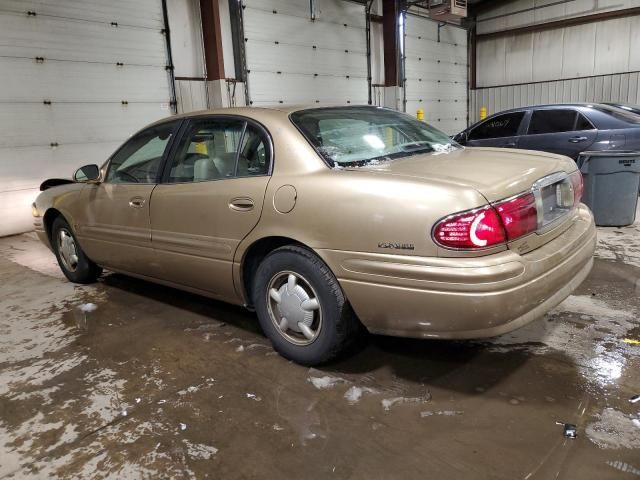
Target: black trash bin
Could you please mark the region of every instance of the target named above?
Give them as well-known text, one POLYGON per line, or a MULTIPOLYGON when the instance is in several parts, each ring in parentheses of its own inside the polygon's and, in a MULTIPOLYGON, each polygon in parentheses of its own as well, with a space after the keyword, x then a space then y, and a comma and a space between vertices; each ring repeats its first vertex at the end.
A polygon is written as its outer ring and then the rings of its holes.
POLYGON ((596 226, 626 226, 634 223, 640 186, 640 152, 620 151, 595 151, 581 153, 577 161, 584 178, 584 188, 583 202, 589 206, 594 215, 596 226))

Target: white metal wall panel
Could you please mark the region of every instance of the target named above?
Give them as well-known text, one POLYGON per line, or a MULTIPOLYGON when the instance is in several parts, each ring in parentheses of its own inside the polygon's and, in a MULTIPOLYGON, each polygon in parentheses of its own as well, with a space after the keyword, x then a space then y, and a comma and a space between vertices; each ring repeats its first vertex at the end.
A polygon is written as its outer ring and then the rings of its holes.
POLYGON ((636 48, 640 41, 640 16, 635 16, 533 33, 506 36, 479 40, 477 46, 477 87, 486 87, 602 75, 640 70, 640 49, 636 48))
POLYGON ((83 62, 91 61, 115 64, 121 62, 139 65, 166 65, 164 37, 160 32, 163 26, 159 25, 157 30, 124 26, 112 27, 106 18, 104 23, 83 22, 61 18, 43 17, 39 16, 31 17, 4 12, 0 6, 0 29, 1 35, 0 56, 20 56, 30 58, 38 56, 54 60, 71 60, 83 62))
POLYGON ((178 109, 178 113, 184 113, 207 109, 207 99, 206 82, 197 80, 176 80, 176 96, 178 109))
MULTIPOLYGON (((204 62, 203 41, 201 24, 200 5, 199 0, 167 0, 168 19, 171 39, 172 57, 174 68, 175 77, 188 77, 203 78, 205 73, 204 62)), ((221 2, 225 6, 228 2, 221 2)))
POLYGON ((507 109, 549 103, 598 102, 619 102, 631 104, 640 104, 640 72, 629 73, 545 82, 531 84, 477 89, 471 91, 471 122, 479 121, 479 111, 481 107, 486 107, 489 115, 507 109))
POLYGON ((640 70, 640 48, 636 48, 640 43, 640 16, 630 17, 630 37, 629 44, 635 47, 629 48, 629 71, 636 71, 640 70))
POLYGON ((39 103, 24 103, 4 104, 0 111, 0 148, 24 147, 34 145, 99 143, 107 141, 124 140, 145 125, 169 114, 166 102, 164 111, 157 102, 132 103, 127 105, 115 103, 93 103, 83 102, 73 103, 69 102, 46 106, 39 103))
POLYGON ((587 76, 594 74, 594 53, 596 50, 596 34, 597 26, 594 22, 590 24, 582 25, 572 28, 565 28, 563 40, 563 63, 562 72, 558 75, 543 80, 553 80, 563 78, 569 78, 587 76))
POLYGON ((341 0, 318 0, 316 20, 311 21, 309 3, 292 0, 245 0, 243 14, 249 96, 252 105, 280 104, 313 104, 318 103, 349 104, 367 104, 368 98, 365 22, 364 6, 341 0))
POLYGON ((47 61, 39 65, 31 58, 0 58, 0 102, 41 102, 45 99, 55 102, 120 102, 125 99, 130 102, 167 101, 167 92, 168 84, 165 66, 132 66, 117 68, 114 64, 47 61), (92 88, 80 88, 81 84, 90 85, 92 88), (39 79, 34 81, 28 79, 39 79))
POLYGON ((0 137, 0 233, 5 235, 31 229, 30 203, 37 193, 37 187, 45 179, 51 177, 69 177, 75 168, 88 163, 102 163, 123 140, 147 123, 169 115, 170 90, 166 66, 167 61, 161 0, 113 0, 109 2, 98 0, 35 0, 27 2, 15 0, 0 0, 0 137))
POLYGON ((517 0, 508 2, 494 2, 496 7, 484 9, 477 19, 477 32, 480 34, 525 26, 598 13, 630 8, 638 6, 638 0, 517 0))
POLYGON ((109 0, 108 2, 92 0, 87 1, 81 0, 2 0, 0 7, 4 12, 12 12, 22 15, 29 11, 35 11, 39 17, 49 16, 54 18, 75 19, 81 22, 105 22, 109 23, 114 21, 123 26, 133 26, 137 28, 148 28, 156 31, 163 22, 162 4, 157 0, 109 0))
POLYGON ((418 108, 424 109, 425 121, 451 135, 467 127, 467 99, 468 85, 467 34, 466 30, 451 26, 442 27, 440 31, 440 42, 438 42, 438 27, 437 22, 414 15, 407 15, 404 46, 405 66, 406 112, 414 116, 418 108))
MULTIPOLYGON (((619 43, 621 39, 630 39, 631 18, 622 18, 601 22, 595 23, 596 30, 595 37, 595 49, 594 74, 599 75, 608 74, 612 72, 620 72, 627 71, 629 66, 629 47, 625 46, 621 47, 619 43)), ((637 44, 630 49, 637 50, 637 44)))
POLYGON ((506 83, 512 84, 517 83, 530 82, 533 75, 533 63, 531 60, 531 54, 533 50, 533 35, 523 35, 514 37, 512 41, 506 42, 506 83), (517 65, 521 68, 508 68, 512 65, 517 65))

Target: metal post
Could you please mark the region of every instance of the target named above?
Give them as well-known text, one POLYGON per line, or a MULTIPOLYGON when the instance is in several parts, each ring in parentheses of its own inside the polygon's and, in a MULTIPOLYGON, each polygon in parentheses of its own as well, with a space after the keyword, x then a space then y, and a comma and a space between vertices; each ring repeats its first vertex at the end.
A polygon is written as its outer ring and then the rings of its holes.
POLYGON ((171 96, 170 101, 172 112, 177 115, 177 101, 174 68, 172 57, 170 34, 168 16, 168 12, 166 2, 166 0, 162 0, 162 5, 164 28, 167 62, 167 69, 169 76, 171 96))
POLYGON ((372 4, 373 6, 373 0, 368 0, 365 11, 366 19, 366 46, 367 68, 368 96, 368 104, 371 105, 372 103, 372 77, 371 54, 371 17, 370 19, 372 4))

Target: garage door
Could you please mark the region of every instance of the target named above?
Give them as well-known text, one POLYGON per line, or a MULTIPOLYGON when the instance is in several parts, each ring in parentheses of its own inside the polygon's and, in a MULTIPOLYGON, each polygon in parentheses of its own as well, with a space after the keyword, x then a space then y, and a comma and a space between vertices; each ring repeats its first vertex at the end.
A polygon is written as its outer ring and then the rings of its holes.
POLYGON ((249 99, 252 105, 283 104, 313 104, 320 103, 343 104, 367 104, 368 98, 365 17, 365 6, 342 0, 315 0, 315 12, 311 10, 309 1, 291 0, 245 0, 243 14, 249 99))
POLYGON ((466 128, 468 111, 467 106, 467 33, 464 29, 448 25, 440 28, 440 39, 438 43, 438 22, 413 15, 407 15, 405 30, 405 66, 406 112, 414 116, 418 108, 424 109, 426 121, 448 134, 454 134, 466 128))
POLYGON ((0 216, 0 236, 30 230, 32 226, 30 205, 37 193, 37 188, 43 179, 54 177, 69 178, 76 167, 89 163, 102 163, 118 145, 132 133, 146 124, 169 114, 170 89, 168 80, 162 4, 160 0, 82 0, 42 0, 25 2, 21 0, 3 0, 0 4, 0 216))

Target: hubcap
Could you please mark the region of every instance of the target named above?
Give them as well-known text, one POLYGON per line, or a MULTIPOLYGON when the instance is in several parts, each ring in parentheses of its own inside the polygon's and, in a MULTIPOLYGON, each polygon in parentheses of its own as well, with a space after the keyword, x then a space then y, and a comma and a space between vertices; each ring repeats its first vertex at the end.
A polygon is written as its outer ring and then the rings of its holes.
POLYGON ((269 315, 278 332, 288 341, 297 345, 307 345, 315 341, 322 326, 322 311, 315 292, 307 280, 302 276, 293 272, 281 272, 272 277, 267 290, 267 302, 269 315))
POLYGON ((58 248, 62 262, 67 270, 73 272, 77 269, 78 263, 78 255, 74 238, 69 231, 63 228, 59 230, 58 239, 58 248))

